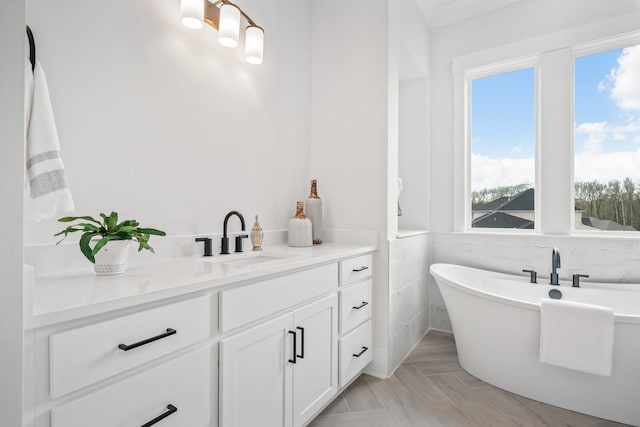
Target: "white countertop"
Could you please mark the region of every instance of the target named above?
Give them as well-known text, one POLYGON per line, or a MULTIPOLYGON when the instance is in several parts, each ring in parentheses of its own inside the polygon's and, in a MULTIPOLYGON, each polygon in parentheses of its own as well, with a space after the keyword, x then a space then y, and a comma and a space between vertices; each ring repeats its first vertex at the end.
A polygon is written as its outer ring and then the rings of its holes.
POLYGON ((213 289, 220 290, 240 285, 246 282, 260 279, 375 251, 375 246, 332 244, 328 243, 307 248, 293 248, 285 246, 267 247, 263 252, 246 252, 241 254, 219 255, 210 258, 196 257, 186 257, 166 258, 129 264, 127 273, 115 276, 97 276, 90 268, 86 270, 37 276, 25 290, 25 328, 30 329, 152 302, 200 291, 213 289), (235 260, 249 258, 254 256, 279 257, 268 262, 246 265, 232 264, 235 260))

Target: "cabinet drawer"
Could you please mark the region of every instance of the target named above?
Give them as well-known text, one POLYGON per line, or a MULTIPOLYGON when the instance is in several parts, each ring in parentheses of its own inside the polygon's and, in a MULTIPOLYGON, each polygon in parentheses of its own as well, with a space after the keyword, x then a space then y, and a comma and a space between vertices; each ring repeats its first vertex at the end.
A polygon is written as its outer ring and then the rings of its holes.
POLYGON ((280 311, 315 297, 337 289, 338 285, 338 267, 336 263, 319 267, 248 285, 222 292, 220 296, 220 329, 225 332, 280 311))
POLYGON ((340 387, 344 386, 372 360, 372 321, 371 319, 341 339, 339 344, 340 360, 340 387))
POLYGON ((98 323, 50 336, 50 394, 53 399, 122 372, 197 342, 209 338, 209 297, 200 297, 98 323), (129 345, 140 343, 153 338, 157 339, 126 351, 120 348, 120 344, 129 345))
POLYGON ((341 334, 345 334, 358 325, 371 318, 372 284, 372 280, 370 279, 340 291, 340 328, 341 334))
POLYGON ((164 414, 172 413, 157 424, 163 427, 202 427, 209 424, 210 416, 210 350, 206 348, 180 357, 125 380, 114 385, 52 409, 51 414, 51 427, 122 427, 141 426, 164 414), (170 404, 178 410, 173 412, 170 404))
POLYGON ((341 285, 345 285, 367 277, 371 277, 372 273, 372 254, 366 255, 341 261, 340 278, 341 285))

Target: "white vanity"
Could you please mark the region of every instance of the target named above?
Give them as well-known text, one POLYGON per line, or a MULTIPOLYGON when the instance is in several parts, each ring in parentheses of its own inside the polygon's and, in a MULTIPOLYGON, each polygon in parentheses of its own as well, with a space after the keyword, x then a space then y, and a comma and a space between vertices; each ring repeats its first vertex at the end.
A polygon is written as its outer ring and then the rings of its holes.
POLYGON ((25 425, 29 427, 110 427, 121 426, 204 427, 304 426, 362 371, 372 358, 372 246, 326 244, 309 248, 274 247, 261 254, 263 261, 250 254, 209 259, 191 258, 162 259, 131 265, 125 276, 97 277, 90 272, 47 275, 24 286, 27 309, 25 340, 25 425))

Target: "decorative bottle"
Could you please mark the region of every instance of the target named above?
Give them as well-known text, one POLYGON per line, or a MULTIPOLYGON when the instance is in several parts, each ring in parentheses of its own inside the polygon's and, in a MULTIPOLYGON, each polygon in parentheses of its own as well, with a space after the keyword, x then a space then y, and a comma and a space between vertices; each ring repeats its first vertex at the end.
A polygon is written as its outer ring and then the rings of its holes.
POLYGON ((313 244, 322 244, 323 215, 323 209, 322 202, 317 193, 317 179, 311 179, 311 192, 305 202, 305 210, 308 217, 312 223, 312 236, 313 244))
POLYGON ((258 219, 258 215, 255 215, 255 222, 251 230, 250 234, 250 238, 252 246, 252 251, 262 251, 262 245, 264 234, 261 226, 258 219))
POLYGON ((302 201, 297 202, 297 207, 295 216, 289 220, 288 229, 288 246, 295 247, 308 247, 313 245, 312 236, 312 221, 304 215, 304 205, 302 201))

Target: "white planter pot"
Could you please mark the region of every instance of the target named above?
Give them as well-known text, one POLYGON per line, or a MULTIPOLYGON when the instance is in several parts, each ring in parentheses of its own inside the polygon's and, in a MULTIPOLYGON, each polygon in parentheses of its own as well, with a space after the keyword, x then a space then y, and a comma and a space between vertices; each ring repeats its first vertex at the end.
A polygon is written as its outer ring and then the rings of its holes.
POLYGON ((98 276, 109 275, 115 275, 125 273, 127 266, 127 261, 132 241, 130 240, 112 240, 107 243, 95 256, 94 270, 98 276))

